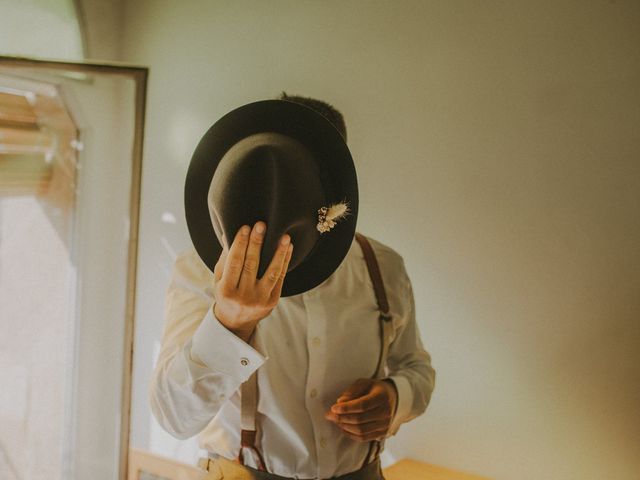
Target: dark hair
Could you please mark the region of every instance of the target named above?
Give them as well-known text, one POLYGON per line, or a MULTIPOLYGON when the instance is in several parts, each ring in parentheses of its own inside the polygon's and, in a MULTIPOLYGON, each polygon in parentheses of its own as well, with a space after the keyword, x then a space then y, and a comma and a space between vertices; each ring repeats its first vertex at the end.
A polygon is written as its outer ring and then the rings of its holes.
POLYGON ((312 98, 294 95, 288 95, 283 91, 281 95, 277 98, 280 100, 285 100, 300 104, 311 108, 325 117, 342 135, 345 141, 347 140, 347 136, 346 125, 342 114, 330 104, 326 102, 312 98))

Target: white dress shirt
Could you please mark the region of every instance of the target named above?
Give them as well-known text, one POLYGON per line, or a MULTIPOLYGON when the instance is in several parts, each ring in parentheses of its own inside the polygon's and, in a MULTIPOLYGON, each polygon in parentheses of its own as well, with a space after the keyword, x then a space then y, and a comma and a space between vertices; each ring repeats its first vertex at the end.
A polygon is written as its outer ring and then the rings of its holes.
MULTIPOLYGON (((214 299, 214 277, 192 248, 178 256, 166 299, 166 321, 160 353, 151 381, 150 398, 152 412, 163 428, 176 437, 186 438, 199 434, 201 448, 230 459, 236 458, 240 447, 240 409, 239 386, 258 370, 259 399, 257 416, 258 434, 257 444, 265 460, 267 471, 283 476, 303 478, 329 478, 360 469, 370 444, 351 440, 333 423, 325 419, 324 414, 346 388, 359 378, 370 378, 375 372, 381 348, 377 303, 362 251, 354 238, 348 254, 335 272, 320 285, 302 294, 281 298, 276 308, 258 324, 251 346, 226 329, 211 312, 214 299)), ((412 287, 401 256, 389 247, 369 238, 379 263, 388 296, 395 334, 389 350, 387 372, 398 391, 398 402, 389 435, 395 434, 401 424, 421 414, 427 407, 434 385, 435 374, 428 353, 424 350, 416 323, 412 287)), ((249 450, 245 450, 245 464, 255 466, 249 450)))

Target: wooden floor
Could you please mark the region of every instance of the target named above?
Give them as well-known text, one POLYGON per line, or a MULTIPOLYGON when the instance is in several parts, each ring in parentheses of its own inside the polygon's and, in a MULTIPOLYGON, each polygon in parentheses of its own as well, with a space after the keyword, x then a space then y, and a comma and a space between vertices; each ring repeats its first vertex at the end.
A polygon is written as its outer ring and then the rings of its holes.
MULTIPOLYGON (((131 448, 129 456, 129 475, 128 480, 158 479, 179 480, 198 480, 201 472, 195 467, 177 462, 173 460, 144 451, 131 448)), ((382 470, 386 480, 489 480, 488 478, 461 472, 430 464, 409 459, 403 459, 382 470)))
POLYGON ((488 478, 461 472, 430 464, 409 459, 403 459, 384 469, 383 472, 385 480, 489 480, 488 478))

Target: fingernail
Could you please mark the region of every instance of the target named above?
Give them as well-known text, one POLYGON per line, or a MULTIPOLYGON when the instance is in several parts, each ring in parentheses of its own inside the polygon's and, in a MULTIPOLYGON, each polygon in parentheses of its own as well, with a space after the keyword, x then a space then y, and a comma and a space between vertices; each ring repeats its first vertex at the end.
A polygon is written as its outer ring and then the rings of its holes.
POLYGON ((243 226, 241 229, 241 235, 246 236, 248 235, 250 231, 250 227, 248 226, 243 226))
POLYGON ((290 241, 290 237, 288 235, 284 235, 281 241, 281 244, 284 245, 288 245, 290 241))
POLYGON ((257 223, 255 226, 256 232, 260 234, 264 232, 265 231, 265 227, 263 223, 257 223))

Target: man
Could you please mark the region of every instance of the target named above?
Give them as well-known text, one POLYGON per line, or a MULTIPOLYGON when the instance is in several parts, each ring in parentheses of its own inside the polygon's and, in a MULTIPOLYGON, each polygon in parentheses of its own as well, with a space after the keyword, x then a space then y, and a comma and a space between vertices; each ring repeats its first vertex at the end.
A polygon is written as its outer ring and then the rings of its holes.
POLYGON ((215 461, 203 463, 212 478, 299 478, 382 479, 378 458, 384 439, 396 433, 400 425, 425 411, 436 378, 427 352, 423 349, 415 319, 413 291, 401 257, 391 248, 355 233, 357 190, 352 160, 345 144, 346 130, 341 114, 326 102, 283 94, 280 101, 264 101, 242 107, 224 117, 207 133, 194 153, 187 179, 185 199, 189 229, 196 248, 178 256, 166 301, 166 324, 159 358, 153 375, 150 396, 152 410, 159 423, 175 437, 186 438, 200 433, 200 445, 215 461), (306 211, 331 196, 348 200, 333 217, 335 202, 318 210, 317 232, 308 227, 306 211), (271 218, 243 224, 242 218, 271 218))

